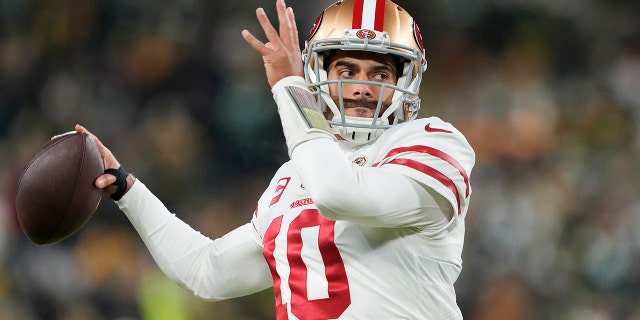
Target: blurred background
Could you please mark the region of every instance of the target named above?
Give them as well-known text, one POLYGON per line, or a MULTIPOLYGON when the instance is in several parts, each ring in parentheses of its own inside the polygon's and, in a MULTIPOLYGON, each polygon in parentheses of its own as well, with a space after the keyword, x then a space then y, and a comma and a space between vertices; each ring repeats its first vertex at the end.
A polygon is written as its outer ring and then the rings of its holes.
MULTIPOLYGON (((261 36, 254 9, 262 6, 275 22, 274 1, 128 0, 0 0, 0 315, 1 319, 275 319, 272 289, 244 298, 214 303, 196 300, 161 274, 131 226, 112 201, 104 198, 92 220, 79 233, 61 242, 40 247, 23 236, 15 217, 15 190, 20 173, 33 152, 55 134, 70 131, 77 122, 97 134, 127 168, 147 184, 178 216, 211 238, 219 236, 250 220, 256 201, 279 165, 287 159, 283 136, 259 56, 240 37, 244 27, 261 36)), ((397 1, 419 21, 430 62, 423 83, 421 116, 440 116, 463 131, 477 152, 477 164, 471 175, 473 193, 469 211, 463 273, 456 284, 459 302, 466 319, 640 319, 640 170, 640 3, 636 0, 443 0, 397 1)), ((319 12, 334 1, 288 0, 295 11, 301 36, 306 36, 319 12)))

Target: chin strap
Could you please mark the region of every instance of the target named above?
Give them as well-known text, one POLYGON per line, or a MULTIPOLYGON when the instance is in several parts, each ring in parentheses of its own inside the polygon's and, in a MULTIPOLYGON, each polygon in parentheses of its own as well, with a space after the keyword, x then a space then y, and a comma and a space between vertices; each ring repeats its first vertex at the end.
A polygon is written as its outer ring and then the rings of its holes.
POLYGON ((291 156, 294 148, 301 143, 312 139, 325 138, 336 140, 321 110, 320 111, 312 93, 308 90, 303 78, 298 76, 291 76, 281 80, 274 85, 272 92, 277 105, 288 149, 289 156, 291 156))
POLYGON ((379 119, 376 124, 379 127, 373 128, 366 128, 372 126, 372 119, 359 117, 345 116, 345 122, 349 124, 349 126, 340 125, 343 121, 339 115, 332 118, 333 130, 334 132, 344 139, 360 145, 371 142, 377 139, 386 129, 378 128, 381 126, 388 126, 388 120, 379 119), (360 125, 363 127, 356 127, 353 125, 360 125))

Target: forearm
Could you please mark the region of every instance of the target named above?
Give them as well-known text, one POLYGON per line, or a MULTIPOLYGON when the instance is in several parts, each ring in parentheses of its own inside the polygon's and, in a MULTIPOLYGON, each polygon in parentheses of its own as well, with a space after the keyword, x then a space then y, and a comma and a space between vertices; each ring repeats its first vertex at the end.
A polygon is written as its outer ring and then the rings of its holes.
POLYGON ((429 193, 426 187, 405 176, 382 168, 360 167, 352 164, 336 143, 326 140, 312 140, 299 145, 292 154, 292 159, 300 176, 322 214, 328 218, 338 220, 348 220, 374 226, 401 226, 440 227, 449 220, 441 209, 436 199, 439 195, 429 193))
POLYGON ((261 248, 251 234, 250 225, 243 226, 216 240, 212 240, 198 232, 172 214, 140 181, 136 181, 124 197, 117 203, 132 223, 158 265, 165 274, 174 281, 199 297, 210 300, 219 300, 249 294, 267 288, 270 283, 270 275, 261 254, 261 248))

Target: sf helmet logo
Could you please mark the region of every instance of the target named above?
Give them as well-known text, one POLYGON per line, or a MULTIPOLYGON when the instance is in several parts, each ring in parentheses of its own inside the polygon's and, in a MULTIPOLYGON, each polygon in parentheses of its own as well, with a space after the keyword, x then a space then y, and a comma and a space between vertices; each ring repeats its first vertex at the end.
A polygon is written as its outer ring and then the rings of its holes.
POLYGON ((356 36, 361 39, 368 39, 370 40, 375 38, 376 36, 375 32, 371 30, 367 29, 362 29, 357 31, 356 36))

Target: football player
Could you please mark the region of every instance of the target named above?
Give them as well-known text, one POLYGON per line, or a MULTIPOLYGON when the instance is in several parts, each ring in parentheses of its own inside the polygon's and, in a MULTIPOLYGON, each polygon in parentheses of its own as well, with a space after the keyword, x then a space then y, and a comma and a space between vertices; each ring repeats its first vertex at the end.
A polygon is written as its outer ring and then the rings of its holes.
MULTIPOLYGON (((264 43, 247 30, 242 31, 243 38, 261 55, 281 120, 290 158, 276 173, 259 200, 250 222, 217 239, 209 239, 178 219, 142 182, 126 172, 109 150, 92 134, 105 160, 106 173, 96 180, 96 185, 114 199, 138 232, 159 266, 169 278, 199 297, 213 301, 246 295, 274 287, 276 319, 462 319, 453 285, 461 272, 466 213, 471 193, 469 177, 475 160, 474 152, 462 134, 450 124, 436 117, 416 119, 420 105, 418 90, 426 64, 424 48, 419 30, 414 20, 403 8, 388 0, 342 0, 329 7, 318 17, 301 53, 293 11, 281 0, 277 0, 278 30, 272 26, 262 8, 255 12, 268 41, 264 43)), ((76 130, 89 133, 85 128, 77 125, 76 130)))

